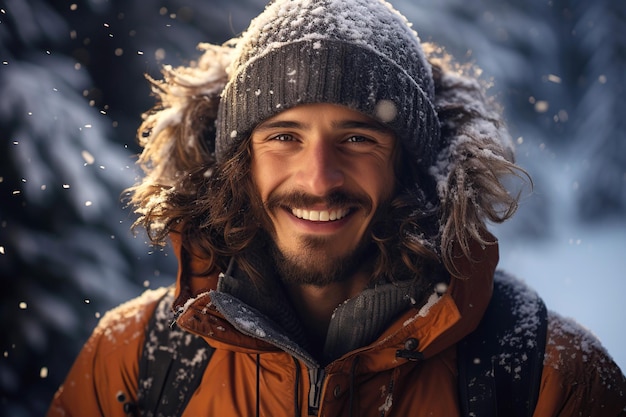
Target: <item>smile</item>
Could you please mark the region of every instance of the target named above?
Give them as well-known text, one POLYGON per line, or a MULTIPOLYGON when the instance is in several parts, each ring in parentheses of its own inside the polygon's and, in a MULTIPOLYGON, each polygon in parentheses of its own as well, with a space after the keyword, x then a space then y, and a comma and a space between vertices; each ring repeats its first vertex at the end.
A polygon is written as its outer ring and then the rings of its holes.
POLYGON ((346 208, 342 209, 330 210, 309 210, 297 208, 293 208, 291 211, 294 216, 300 219, 311 221, 318 221, 323 222, 339 220, 345 217, 350 211, 350 210, 346 208))

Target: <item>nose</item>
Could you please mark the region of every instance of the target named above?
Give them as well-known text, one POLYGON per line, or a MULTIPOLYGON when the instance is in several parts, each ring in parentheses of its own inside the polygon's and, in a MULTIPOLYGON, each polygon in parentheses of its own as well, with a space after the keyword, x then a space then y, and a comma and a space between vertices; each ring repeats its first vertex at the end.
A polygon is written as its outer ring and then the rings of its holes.
POLYGON ((338 149, 332 144, 322 138, 310 141, 302 152, 299 162, 299 166, 296 178, 297 184, 301 190, 310 194, 321 197, 344 184, 344 173, 338 149))

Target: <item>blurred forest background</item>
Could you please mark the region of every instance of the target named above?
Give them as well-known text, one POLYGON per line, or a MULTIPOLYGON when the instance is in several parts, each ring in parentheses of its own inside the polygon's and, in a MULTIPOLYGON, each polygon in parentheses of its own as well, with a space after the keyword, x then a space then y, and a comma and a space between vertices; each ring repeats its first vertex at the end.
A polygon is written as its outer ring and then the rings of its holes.
MULTIPOLYGON (((241 32, 266 3, 260 0, 0 0, 0 353, 0 414, 14 417, 42 415, 86 338, 105 310, 146 290, 174 281, 175 263, 167 249, 150 248, 143 235, 133 236, 129 230, 134 215, 120 203, 121 191, 137 179, 135 133, 143 113, 155 103, 143 74, 159 78, 161 65, 184 65, 199 55, 196 46, 199 42, 221 43, 241 32)), ((392 3, 411 20, 423 40, 439 43, 463 62, 476 62, 483 70, 484 80, 493 80, 492 92, 501 100, 518 150, 518 160, 533 176, 536 190, 526 196, 516 218, 496 231, 502 241, 502 267, 533 285, 546 300, 548 306, 592 328, 623 369, 626 365, 625 340, 622 321, 626 314, 626 111, 626 3, 622 0, 398 0, 392 3)))

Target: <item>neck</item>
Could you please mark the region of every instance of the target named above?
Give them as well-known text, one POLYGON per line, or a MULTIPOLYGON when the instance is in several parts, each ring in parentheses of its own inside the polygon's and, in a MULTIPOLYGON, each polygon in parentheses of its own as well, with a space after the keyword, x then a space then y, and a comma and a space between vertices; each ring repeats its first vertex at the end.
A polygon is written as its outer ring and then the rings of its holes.
POLYGON ((356 296, 366 288, 369 282, 369 275, 362 273, 357 273, 351 279, 322 286, 318 286, 306 284, 287 284, 287 291, 295 309, 308 334, 310 340, 318 354, 322 352, 331 318, 336 308, 345 301, 356 296))

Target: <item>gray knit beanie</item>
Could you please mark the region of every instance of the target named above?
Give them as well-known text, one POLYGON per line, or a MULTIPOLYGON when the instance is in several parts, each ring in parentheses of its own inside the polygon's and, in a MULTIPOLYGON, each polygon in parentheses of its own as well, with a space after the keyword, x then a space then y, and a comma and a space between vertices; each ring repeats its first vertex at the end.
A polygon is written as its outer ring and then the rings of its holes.
POLYGON ((230 79, 222 93, 217 121, 216 154, 218 161, 223 160, 228 149, 248 137, 256 125, 282 111, 300 104, 331 103, 343 105, 372 117, 390 128, 420 165, 427 167, 434 163, 439 143, 439 122, 433 105, 434 87, 430 66, 425 57, 418 37, 408 21, 388 3, 381 0, 277 0, 270 3, 238 40, 230 70, 230 79))

